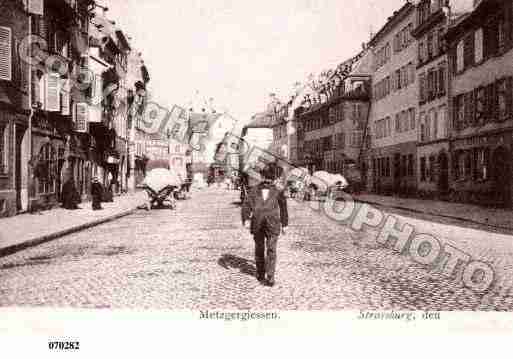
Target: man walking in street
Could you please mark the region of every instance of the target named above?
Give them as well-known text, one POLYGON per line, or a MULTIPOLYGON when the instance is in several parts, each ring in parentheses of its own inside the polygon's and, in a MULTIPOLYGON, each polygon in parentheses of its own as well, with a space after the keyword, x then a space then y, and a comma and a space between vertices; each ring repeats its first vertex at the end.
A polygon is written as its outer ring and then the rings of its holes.
POLYGON ((272 166, 268 166, 262 173, 263 181, 255 187, 251 188, 243 202, 242 209, 242 220, 245 227, 249 226, 255 242, 255 258, 258 281, 268 286, 273 286, 275 283, 275 274, 277 241, 280 233, 285 233, 284 228, 288 226, 288 212, 286 199, 282 190, 278 189, 273 182, 276 172, 272 166))

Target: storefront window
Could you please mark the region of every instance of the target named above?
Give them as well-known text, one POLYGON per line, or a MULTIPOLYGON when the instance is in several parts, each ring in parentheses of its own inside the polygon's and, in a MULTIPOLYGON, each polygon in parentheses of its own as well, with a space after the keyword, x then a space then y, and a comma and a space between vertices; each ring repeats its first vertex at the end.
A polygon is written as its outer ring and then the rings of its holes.
POLYGON ((474 179, 479 180, 484 180, 488 179, 489 175, 489 153, 490 153, 488 148, 479 148, 474 151, 473 163, 474 167, 474 179))
POLYGON ((57 176, 57 154, 55 148, 49 144, 45 144, 41 149, 39 155, 39 159, 36 171, 37 172, 38 186, 38 193, 43 194, 55 193, 56 182, 57 176))

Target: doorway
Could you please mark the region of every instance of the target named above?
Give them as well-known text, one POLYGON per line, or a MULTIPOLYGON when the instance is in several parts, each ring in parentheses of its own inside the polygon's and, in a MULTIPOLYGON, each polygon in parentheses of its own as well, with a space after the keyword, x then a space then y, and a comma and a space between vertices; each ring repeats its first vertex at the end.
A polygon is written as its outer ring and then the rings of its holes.
POLYGON ((15 181, 16 203, 16 209, 18 213, 27 211, 28 209, 29 198, 28 185, 28 173, 29 151, 29 134, 26 127, 21 125, 15 124, 15 181))
POLYGON ((506 207, 510 207, 512 203, 511 194, 511 164, 510 166, 511 157, 509 151, 503 147, 498 147, 494 152, 492 158, 493 171, 494 187, 494 194, 497 201, 506 207))
POLYGON ((440 193, 444 194, 448 192, 449 186, 448 170, 449 166, 448 162, 448 158, 447 153, 443 152, 439 155, 438 159, 439 171, 439 181, 438 185, 440 193))

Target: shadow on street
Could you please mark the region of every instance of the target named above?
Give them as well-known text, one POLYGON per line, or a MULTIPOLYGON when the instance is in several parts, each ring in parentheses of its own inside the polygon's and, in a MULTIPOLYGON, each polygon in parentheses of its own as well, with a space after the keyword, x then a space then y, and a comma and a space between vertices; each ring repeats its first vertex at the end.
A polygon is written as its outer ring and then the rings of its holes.
POLYGON ((256 268, 252 262, 248 260, 234 255, 228 254, 224 254, 218 261, 219 265, 226 269, 238 269, 242 273, 251 276, 256 276, 256 268))

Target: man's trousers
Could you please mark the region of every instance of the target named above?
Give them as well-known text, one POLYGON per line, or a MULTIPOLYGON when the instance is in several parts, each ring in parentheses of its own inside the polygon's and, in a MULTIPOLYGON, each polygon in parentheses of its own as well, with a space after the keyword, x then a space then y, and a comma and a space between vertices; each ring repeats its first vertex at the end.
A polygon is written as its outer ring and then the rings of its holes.
POLYGON ((257 274, 257 277, 262 278, 267 274, 267 279, 274 280, 275 271, 277 255, 276 251, 278 236, 268 235, 265 230, 261 230, 254 235, 255 247, 255 258, 257 274))

